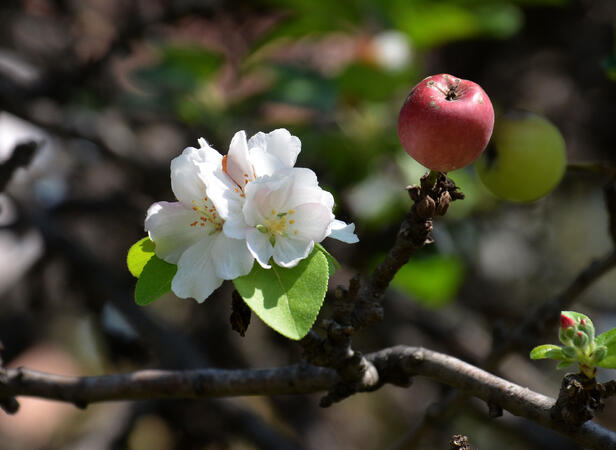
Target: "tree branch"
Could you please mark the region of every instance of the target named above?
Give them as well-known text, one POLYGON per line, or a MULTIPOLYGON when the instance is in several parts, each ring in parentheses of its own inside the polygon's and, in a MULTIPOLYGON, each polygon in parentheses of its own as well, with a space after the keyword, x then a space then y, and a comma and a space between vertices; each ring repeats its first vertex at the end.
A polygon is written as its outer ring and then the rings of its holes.
MULTIPOLYGON (((92 377, 75 377, 55 375, 23 368, 4 370, 0 377, 0 397, 7 398, 24 395, 70 402, 83 407, 89 403, 112 400, 167 398, 203 398, 254 395, 270 395, 312 393, 327 390, 336 382, 337 376, 335 370, 304 364, 300 364, 273 369, 222 370, 218 369, 208 369, 181 371, 147 370, 124 374, 92 377)), ((579 427, 571 427, 551 417, 555 399, 529 390, 448 355, 416 347, 397 346, 367 355, 366 359, 378 370, 378 377, 361 386, 361 391, 371 391, 392 380, 419 375, 453 387, 562 434, 582 446, 595 449, 616 449, 616 434, 589 421, 579 427)))
MULTIPOLYGON (((326 407, 361 390, 363 385, 378 380, 378 374, 370 362, 359 352, 352 349, 351 338, 354 333, 367 326, 380 321, 383 317, 382 299, 387 288, 399 269, 406 264, 414 253, 425 245, 433 242, 431 235, 433 218, 445 214, 451 202, 464 198, 464 194, 459 191, 454 182, 443 173, 431 171, 422 177, 419 185, 406 187, 414 203, 400 227, 394 244, 384 259, 374 271, 368 280, 362 283, 358 275, 350 280, 348 290, 340 287, 336 291, 336 297, 333 304, 333 317, 329 319, 322 319, 317 326, 325 330, 326 336, 322 338, 313 330, 301 341, 305 359, 313 364, 336 369, 340 379, 321 401, 321 406, 326 407)), ((389 382, 403 386, 411 384, 409 378, 402 376, 389 382)))

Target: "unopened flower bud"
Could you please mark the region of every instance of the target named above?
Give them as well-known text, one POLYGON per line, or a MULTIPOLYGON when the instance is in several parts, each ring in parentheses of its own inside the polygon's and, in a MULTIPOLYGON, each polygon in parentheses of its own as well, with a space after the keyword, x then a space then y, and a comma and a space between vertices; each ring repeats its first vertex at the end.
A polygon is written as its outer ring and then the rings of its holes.
POLYGON ((582 332, 588 336, 590 340, 594 340, 595 334, 595 332, 593 324, 588 322, 583 319, 581 319, 579 327, 578 325, 578 330, 582 332))
POLYGON ((575 325, 575 321, 571 318, 565 315, 566 314, 561 314, 560 319, 560 323, 561 329, 566 329, 571 327, 575 325))
POLYGON ((582 332, 583 331, 578 331, 574 337, 573 339, 573 343, 576 347, 581 348, 585 347, 588 343, 589 339, 587 334, 582 332))
POLYGON ((573 339, 576 334, 576 329, 573 327, 569 327, 564 331, 564 335, 569 339, 573 339))

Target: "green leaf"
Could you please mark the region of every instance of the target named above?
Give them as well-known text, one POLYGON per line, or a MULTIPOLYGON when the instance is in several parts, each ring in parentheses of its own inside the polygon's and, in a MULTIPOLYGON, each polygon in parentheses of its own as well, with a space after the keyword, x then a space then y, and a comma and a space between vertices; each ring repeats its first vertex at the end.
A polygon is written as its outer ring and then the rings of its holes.
POLYGON ((614 345, 616 351, 616 328, 613 329, 608 331, 601 334, 596 337, 595 341, 598 346, 600 345, 604 345, 608 347, 609 350, 610 345, 614 345))
POLYGON ((550 359, 561 360, 566 357, 563 355, 561 347, 555 345, 547 344, 535 347, 530 353, 530 358, 534 360, 540 359, 544 359, 548 358, 550 359))
POLYGON ((603 345, 607 347, 607 354, 597 365, 604 368, 616 368, 616 328, 603 333, 596 337, 595 342, 597 346, 603 345))
POLYGON ((313 251, 310 255, 293 268, 283 268, 273 264, 271 269, 263 269, 259 264, 255 264, 251 272, 247 275, 233 280, 235 287, 249 307, 269 326, 281 334, 291 339, 298 340, 306 335, 314 323, 321 307, 326 293, 329 271, 327 257, 320 251, 313 251))
POLYGON ((557 366, 557 369, 563 369, 568 367, 578 361, 572 360, 563 360, 565 361, 561 361, 557 366))
POLYGON ((150 260, 145 265, 137 282, 135 290, 135 299, 136 303, 142 306, 149 304, 171 290, 171 282, 177 270, 177 266, 166 262, 156 256, 152 256, 150 260))
POLYGON ((154 243, 147 236, 132 245, 128 252, 127 259, 127 265, 130 272, 134 277, 139 278, 145 265, 154 255, 154 243))
POLYGON ((596 365, 599 367, 611 369, 616 369, 616 354, 611 354, 607 353, 609 354, 599 362, 596 365))
POLYGON ((335 272, 335 270, 340 270, 341 268, 340 264, 333 255, 330 254, 320 243, 316 243, 315 248, 320 251, 325 255, 327 259, 329 276, 330 278, 335 272))

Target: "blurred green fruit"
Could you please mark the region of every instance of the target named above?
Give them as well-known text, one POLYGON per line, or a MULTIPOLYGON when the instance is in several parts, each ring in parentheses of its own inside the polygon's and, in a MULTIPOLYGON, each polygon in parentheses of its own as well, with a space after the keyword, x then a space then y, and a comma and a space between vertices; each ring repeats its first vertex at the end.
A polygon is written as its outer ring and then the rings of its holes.
POLYGON ((558 185, 564 174, 566 166, 565 142, 558 128, 545 118, 534 113, 515 111, 502 116, 496 121, 491 141, 487 148, 475 165, 479 177, 485 186, 495 195, 503 199, 516 202, 531 202, 549 193, 558 185))

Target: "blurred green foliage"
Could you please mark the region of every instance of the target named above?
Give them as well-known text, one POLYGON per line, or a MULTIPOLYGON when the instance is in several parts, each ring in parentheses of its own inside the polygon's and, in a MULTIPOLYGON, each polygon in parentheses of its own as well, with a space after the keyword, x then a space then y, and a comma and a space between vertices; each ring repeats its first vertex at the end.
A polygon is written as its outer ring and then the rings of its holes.
POLYGON ((444 306, 454 299, 464 279, 465 269, 464 264, 458 257, 450 255, 435 254, 419 258, 414 258, 397 273, 392 283, 393 286, 408 294, 412 298, 425 306, 434 308, 444 306))

